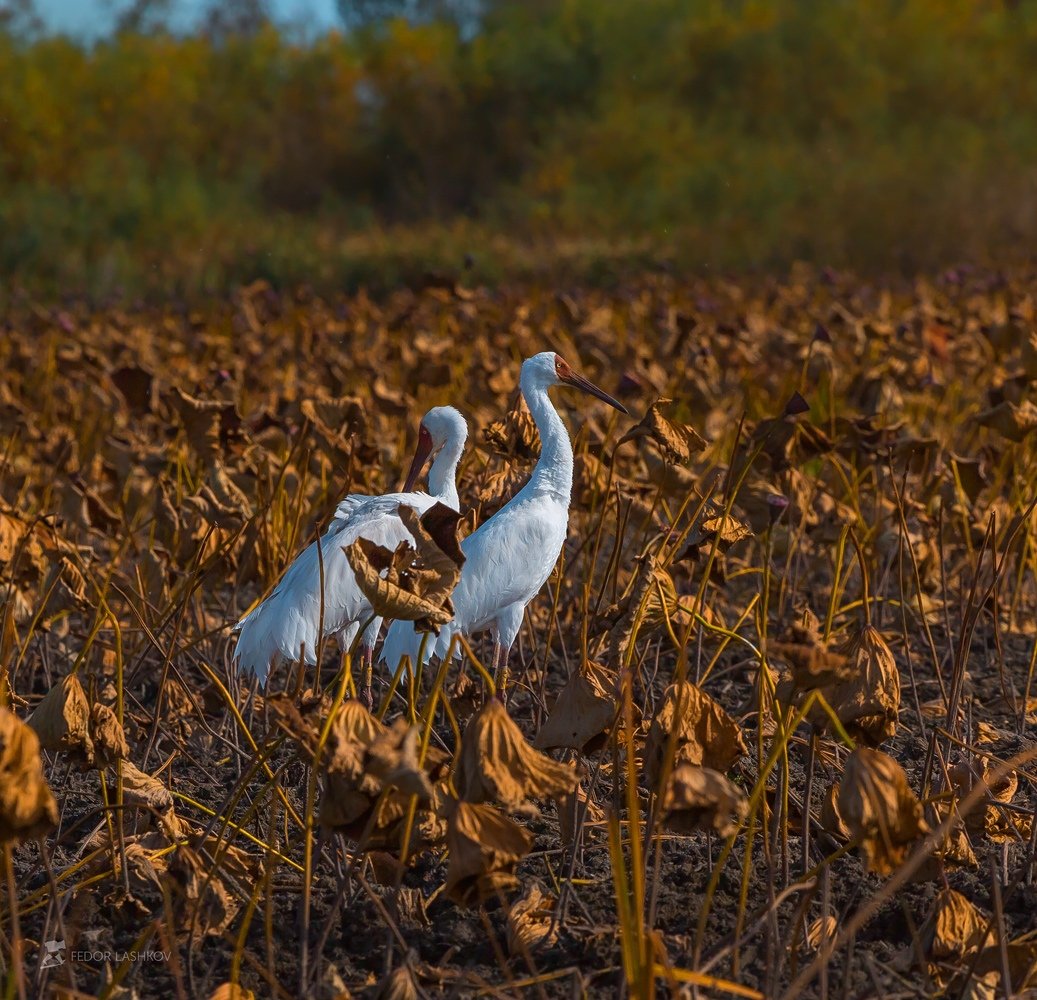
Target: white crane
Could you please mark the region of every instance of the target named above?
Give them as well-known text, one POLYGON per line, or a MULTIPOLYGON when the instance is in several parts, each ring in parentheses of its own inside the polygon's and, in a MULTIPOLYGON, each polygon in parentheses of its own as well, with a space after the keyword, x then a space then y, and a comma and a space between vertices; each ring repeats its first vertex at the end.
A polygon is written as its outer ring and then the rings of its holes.
POLYGON ((370 668, 382 618, 374 617, 372 607, 359 588, 343 548, 361 537, 392 550, 402 541, 414 542, 398 515, 399 506, 407 505, 423 513, 439 501, 457 511, 460 507, 455 478, 469 428, 458 410, 448 406, 431 408, 421 422, 416 450, 403 492, 374 496, 350 494, 339 503, 332 521, 322 537, 320 555, 315 540, 294 560, 270 595, 233 627, 239 635, 234 655, 241 667, 254 673, 264 684, 272 666, 302 659, 309 665, 316 665, 321 610, 320 561, 324 575, 323 636, 337 638, 342 649, 349 648, 362 624, 370 620, 362 639, 365 663, 365 696, 370 706, 370 668), (428 456, 436 455, 428 476, 429 493, 412 491, 428 456))
MULTIPOLYGON (((520 388, 540 435, 542 450, 529 481, 516 496, 460 544, 465 557, 459 581, 451 597, 456 617, 435 636, 425 641, 425 656, 445 657, 453 634, 459 631, 466 636, 490 628, 494 639, 493 671, 500 678, 499 693, 505 698, 508 655, 520 628, 525 607, 549 578, 566 538, 573 473, 573 453, 568 431, 548 395, 549 387, 568 384, 591 394, 626 414, 625 407, 574 370, 557 354, 548 350, 526 360, 521 367, 520 388)), ((406 654, 415 665, 421 648, 421 636, 410 622, 399 620, 390 624, 380 657, 393 670, 406 654)))

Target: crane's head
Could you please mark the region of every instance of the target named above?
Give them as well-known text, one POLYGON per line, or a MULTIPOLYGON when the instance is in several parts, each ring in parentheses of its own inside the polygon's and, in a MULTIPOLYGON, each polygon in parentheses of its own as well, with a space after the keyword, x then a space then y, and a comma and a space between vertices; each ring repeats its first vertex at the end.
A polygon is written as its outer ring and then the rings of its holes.
POLYGON ((467 437, 468 430, 466 422, 460 413, 450 405, 431 408, 423 418, 419 426, 418 441, 403 490, 407 492, 412 491, 427 461, 449 443, 460 451, 467 437))
POLYGON ((557 385, 566 385, 575 387, 602 400, 623 413, 628 413, 627 409, 618 401, 577 372, 557 353, 547 350, 528 359, 522 365, 521 381, 523 385, 538 386, 545 389, 557 385))

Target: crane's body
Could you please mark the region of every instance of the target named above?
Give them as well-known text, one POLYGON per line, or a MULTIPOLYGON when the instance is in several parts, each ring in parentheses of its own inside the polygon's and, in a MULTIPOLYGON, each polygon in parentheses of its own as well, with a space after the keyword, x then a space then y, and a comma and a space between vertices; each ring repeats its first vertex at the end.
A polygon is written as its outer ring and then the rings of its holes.
MULTIPOLYGON (((466 636, 489 629, 495 638, 494 669, 501 676, 502 695, 506 684, 506 666, 509 653, 520 628, 525 608, 541 589, 554 568, 566 538, 573 471, 573 452, 567 429, 546 392, 551 385, 571 384, 591 393, 626 412, 620 404, 578 375, 553 352, 544 352, 523 362, 519 386, 538 430, 543 448, 530 479, 515 497, 460 544, 466 560, 452 598, 455 616, 434 641, 425 640, 425 655, 446 656, 453 636, 459 631, 466 636)), ((421 636, 410 622, 396 621, 389 628, 381 654, 389 669, 395 669, 404 655, 415 664, 421 649, 421 636)))
POLYGON ((363 623, 368 622, 362 641, 365 657, 369 665, 381 624, 358 585, 343 548, 361 537, 391 550, 402 541, 414 541, 397 514, 402 504, 423 513, 439 501, 459 510, 455 477, 467 434, 466 422, 453 407, 437 407, 427 413, 421 424, 418 448, 404 492, 373 496, 352 494, 343 499, 319 543, 313 541, 292 563, 270 595, 234 627, 239 636, 234 654, 241 667, 256 674, 264 683, 272 666, 297 660, 316 666, 323 610, 323 638, 336 638, 343 649, 351 645, 363 623), (439 448, 429 475, 429 494, 410 489, 429 453, 439 448), (323 568, 323 609, 321 582, 323 568))

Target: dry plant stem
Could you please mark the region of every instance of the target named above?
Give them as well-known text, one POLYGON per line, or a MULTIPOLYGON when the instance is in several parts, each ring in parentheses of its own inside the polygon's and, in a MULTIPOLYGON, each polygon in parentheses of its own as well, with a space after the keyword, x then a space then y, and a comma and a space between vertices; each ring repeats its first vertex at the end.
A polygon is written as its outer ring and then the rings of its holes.
MULTIPOLYGON (((230 816, 248 790, 249 784, 261 768, 268 773, 267 761, 285 741, 285 736, 280 736, 264 747, 251 766, 228 792, 225 798, 218 808, 214 810, 210 819, 202 831, 202 840, 208 839, 215 829, 218 822, 222 821, 217 838, 222 840, 224 834, 230 826, 230 816)), ((277 771, 270 773, 265 786, 277 790, 280 775, 288 765, 287 761, 278 767, 277 771)), ((252 815, 258 808, 260 797, 256 796, 245 817, 252 815)), ((279 799, 284 803, 283 791, 279 799)))
POLYGON ((810 860, 811 809, 818 738, 816 727, 811 724, 806 753, 805 769, 806 775, 803 799, 803 816, 801 832, 801 877, 805 877, 810 867, 810 860))
MULTIPOLYGON (((604 758, 600 756, 589 779, 586 795, 586 801, 581 803, 579 796, 573 795, 574 837, 569 855, 566 874, 561 884, 558 903, 553 916, 549 934, 553 934, 558 922, 564 922, 566 918, 568 899, 573 893, 573 880, 578 861, 582 856, 584 835, 588 810, 600 776, 604 758)), ((620 713, 618 708, 609 730, 608 741, 612 741, 612 734, 618 724, 620 713)))
MULTIPOLYGON (((50 852, 45 838, 38 838, 38 847, 47 877, 50 890, 50 899, 54 912, 61 940, 69 940, 64 920, 62 900, 57 885, 53 870, 50 852)), ((74 963, 70 963, 68 969, 69 980, 73 989, 78 990, 77 978, 75 972, 74 963)), ((40 975, 42 971, 42 948, 40 958, 40 964, 37 971, 37 990, 41 989, 43 985, 40 975)))
POLYGON ((948 723, 948 729, 953 733, 957 731, 957 705, 964 679, 965 665, 970 651, 973 634, 979 615, 994 592, 1006 568, 1009 555, 1023 525, 1028 523, 1037 505, 1036 495, 1004 541, 1002 553, 999 559, 995 559, 996 549, 994 534, 994 516, 991 517, 988 529, 993 565, 992 578, 979 599, 974 598, 979 578, 979 569, 982 563, 982 547, 970 591, 968 608, 964 617, 965 624, 962 629, 955 661, 955 672, 956 682, 952 687, 952 692, 948 723))
MULTIPOLYGON (((335 718, 344 699, 351 674, 351 656, 341 676, 339 686, 327 716, 323 723, 307 778, 303 851, 302 899, 300 908, 299 953, 299 966, 298 987, 300 995, 305 995, 308 978, 310 917, 311 896, 313 877, 313 829, 315 822, 316 789, 319 769, 335 718)), ((318 554, 321 570, 321 603, 317 661, 319 666, 323 650, 324 590, 323 564, 320 543, 318 540, 318 554)))
POLYGON ((993 901, 993 908, 992 921, 996 926, 997 932, 996 936, 999 950, 1001 978, 1000 982, 1006 996, 1010 996, 1012 989, 1012 977, 1010 971, 1008 951, 1008 937, 1005 924, 1001 884, 995 861, 991 858, 990 873, 993 901))
MULTIPOLYGON (((973 614, 976 607, 977 592, 984 555, 989 544, 991 548, 992 561, 994 556, 995 532, 995 518, 993 513, 988 522, 982 545, 979 550, 965 607, 961 618, 962 624, 958 637, 958 643, 952 661, 952 673, 949 704, 945 726, 951 733, 956 733, 958 725, 958 710, 966 668, 967 653, 971 645, 971 634, 974 623, 973 614)), ((948 637, 951 634, 948 627, 948 637)))
MULTIPOLYGON (((231 696, 218 676, 202 662, 199 666, 223 697, 238 725, 239 729, 246 738, 253 752, 259 755, 257 762, 263 769, 268 781, 272 781, 274 774, 267 762, 267 754, 260 752, 259 748, 231 696)), ((283 790, 278 786, 279 797, 286 810, 286 822, 289 817, 298 827, 303 828, 304 824, 302 819, 288 800, 283 790)))
POLYGON ((845 546, 849 531, 848 524, 841 529, 833 565, 833 581, 822 636, 826 643, 830 638, 840 590, 843 585, 843 567, 845 556, 845 546))
MULTIPOLYGON (((702 684, 708 680, 715 666, 732 641, 737 640, 744 640, 739 631, 754 611, 760 599, 760 594, 754 594, 746 606, 730 629, 722 629, 703 620, 693 622, 704 629, 722 637, 713 656, 710 661, 702 672, 698 683, 702 684)), ((688 640, 687 634, 682 641, 681 645, 686 647, 688 640)), ((693 625, 689 625, 689 631, 693 625)))
MULTIPOLYGON (((156 741, 161 717, 162 699, 166 684, 173 649, 180 634, 194 586, 187 586, 185 594, 176 611, 175 623, 171 640, 163 659, 156 703, 155 714, 141 766, 142 770, 147 770, 147 762, 156 741)), ((198 569, 205 547, 216 526, 211 523, 195 554, 188 576, 189 580, 196 581, 195 586, 202 581, 198 569)))
MULTIPOLYGON (((624 717, 627 810, 630 846, 631 910, 632 924, 629 933, 636 935, 636 966, 633 980, 636 985, 633 995, 650 1000, 654 997, 655 987, 645 923, 645 885, 635 758, 632 673, 625 671, 622 683, 622 709, 624 717)), ((633 638, 629 648, 633 649, 633 638)))
MULTIPOLYGON (((911 685, 911 696, 920 732, 924 734, 926 725, 919 700, 918 687, 914 666, 914 657, 912 652, 907 623, 907 604, 904 596, 906 591, 904 569, 904 550, 907 546, 910 550, 910 543, 905 534, 903 519, 899 526, 897 559, 898 563, 898 584, 901 597, 900 604, 901 634, 904 645, 904 653, 908 668, 911 685)), ((944 703, 946 708, 947 703, 945 698, 944 703)))
MULTIPOLYGON (((12 685, 19 668, 28 650, 31 639, 35 633, 47 605, 59 581, 56 576, 38 602, 26 631, 26 637, 19 648, 18 655, 9 670, 12 685)), ((13 571, 18 568, 23 554, 36 524, 43 520, 43 515, 37 510, 33 514, 25 533, 20 537, 10 563, 11 577, 5 598, 5 606, 10 602, 14 588, 14 578, 13 571)))
MULTIPOLYGON (((186 696, 190 701, 201 726, 215 740, 219 742, 239 756, 251 760, 253 755, 245 753, 236 742, 239 732, 247 737, 252 751, 256 752, 257 746, 251 735, 251 727, 241 715, 235 699, 228 691, 216 674, 204 661, 195 661, 198 668, 208 675, 210 680, 223 696, 234 718, 238 721, 238 726, 234 731, 234 742, 212 728, 208 722, 197 697, 175 667, 171 661, 170 672, 178 679, 186 696)), ((130 605, 129 610, 137 618, 138 624, 154 646, 160 649, 161 645, 134 607, 130 605)), ((246 702, 251 718, 253 707, 252 695, 258 687, 258 681, 253 675, 251 692, 246 702)), ((186 652, 187 647, 180 647, 172 657, 186 652)), ((125 594, 114 584, 112 589, 125 598, 125 594)))
MULTIPOLYGON (((615 469, 617 446, 610 454, 606 484, 602 492, 603 501, 601 510, 594 536, 594 544, 592 548, 591 561, 591 568, 596 567, 600 548, 606 515, 609 507, 608 501, 610 496, 615 469)), ((595 617, 600 611, 600 607, 604 592, 604 587, 599 593, 598 600, 592 612, 595 617)), ((617 510, 617 523, 618 519, 619 494, 617 490, 616 498, 617 510)), ((617 529, 617 547, 619 543, 619 533, 617 529)))
MULTIPOLYGON (((565 554, 563 549, 556 574, 552 597, 550 613, 544 638, 543 653, 543 661, 540 666, 539 693, 539 701, 542 706, 546 700, 546 682, 549 664, 552 640, 556 627, 564 577, 564 566, 565 554)), ((542 723, 544 714, 538 707, 535 720, 535 724, 538 729, 542 723)), ((584 618, 585 625, 588 620, 584 618)), ((528 615, 528 607, 526 613, 528 615)))
MULTIPOLYGON (((266 862, 264 866, 264 876, 256 881, 252 888, 246 909, 241 921, 241 925, 235 938, 235 944, 231 959, 231 968, 229 982, 234 986, 239 985, 241 965, 248 935, 259 899, 261 894, 265 892, 269 884, 272 852, 268 851, 266 862)), ((271 812, 273 816, 276 812, 276 797, 272 796, 273 801, 271 812)))
POLYGON ((496 696, 496 684, 494 679, 475 654, 471 646, 466 637, 457 632, 456 637, 458 642, 462 648, 467 659, 480 675, 491 697, 496 696))
POLYGON ((173 973, 178 1000, 186 1000, 187 996, 179 954, 176 947, 176 939, 174 913, 169 884, 162 884, 162 916, 156 920, 157 930, 164 951, 169 951, 169 965, 173 973))
MULTIPOLYGON (((719 485, 719 476, 714 476, 710 486, 704 495, 698 497, 698 504, 687 519, 687 525, 676 535, 672 526, 668 534, 664 539, 664 544, 667 548, 666 554, 661 561, 661 568, 668 568, 679 553, 683 545, 688 538, 719 485)), ((690 507, 692 499, 697 495, 693 493, 689 493, 680 507, 674 520, 674 526, 678 523, 690 507)))
POLYGON ((130 955, 144 949, 154 935, 157 927, 156 922, 150 922, 134 940, 123 961, 114 969, 108 982, 98 995, 98 1000, 108 1000, 116 995, 120 984, 129 972, 132 965, 130 955))
MULTIPOLYGON (((355 874, 359 884, 379 913, 387 928, 400 948, 402 956, 408 954, 408 946, 399 928, 386 908, 381 898, 373 890, 361 873, 358 870, 355 874)), ((426 998, 427 994, 412 976, 417 993, 419 997, 426 998)))
POLYGON ((1030 703, 1034 677, 1037 666, 1037 637, 1033 643, 1028 666, 1026 680, 1020 702, 1019 714, 1017 721, 1017 733, 1022 736, 1026 727, 1027 708, 1030 703))
MULTIPOLYGON (((125 849, 125 843, 122 833, 122 812, 121 803, 113 804, 109 802, 108 789, 101 771, 97 775, 103 808, 104 821, 107 827, 109 849, 113 879, 121 880, 123 891, 129 895, 129 879, 125 849)), ((121 773, 122 760, 116 762, 117 774, 121 773)))
POLYGON ((270 812, 268 820, 267 839, 268 846, 262 881, 264 896, 264 937, 267 978, 269 982, 277 982, 275 956, 273 878, 277 868, 274 858, 279 856, 276 849, 277 839, 279 800, 276 794, 270 796, 270 812))
MULTIPOLYGON (((816 888, 816 879, 808 878, 788 886, 779 893, 751 918, 741 937, 732 939, 719 947, 715 953, 701 963, 696 963, 697 972, 707 973, 734 951, 745 945, 771 917, 775 910, 797 893, 811 893, 816 888)), ((809 894, 804 901, 809 902, 809 894)))
MULTIPOLYGON (((271 488, 268 502, 258 510, 252 519, 259 525, 260 535, 266 542, 267 565, 284 565, 284 553, 275 560, 272 555, 275 545, 271 538, 270 524, 267 515, 270 511, 275 500, 284 497, 284 485, 288 470, 292 467, 297 455, 304 454, 306 459, 301 464, 304 469, 308 468, 309 451, 304 451, 304 444, 312 426, 310 419, 304 415, 299 432, 280 465, 276 481, 271 488)), ((298 494, 300 502, 297 506, 297 516, 295 526, 288 540, 293 545, 298 533, 298 520, 301 515, 301 499, 304 495, 301 489, 298 494)))
POLYGON ((405 671, 411 671, 410 658, 406 656, 401 658, 391 679, 386 692, 377 710, 374 714, 379 721, 384 721, 405 671))
POLYGON ((25 969, 23 959, 24 944, 21 931, 17 893, 14 877, 10 843, 4 842, 2 847, 4 872, 8 899, 8 911, 10 915, 12 931, 11 942, 11 950, 8 961, 8 996, 12 995, 16 988, 19 1000, 26 1000, 25 969))
POLYGON ((867 565, 862 548, 856 534, 851 527, 849 531, 849 536, 856 552, 861 578, 862 598, 865 624, 870 626, 872 621, 871 604, 869 588, 869 575, 867 565))

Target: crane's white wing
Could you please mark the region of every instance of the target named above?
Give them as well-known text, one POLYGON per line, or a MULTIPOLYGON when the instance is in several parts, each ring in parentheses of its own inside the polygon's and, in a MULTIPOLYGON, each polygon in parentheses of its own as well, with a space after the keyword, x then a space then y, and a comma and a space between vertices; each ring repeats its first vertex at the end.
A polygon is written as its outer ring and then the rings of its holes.
POLYGON ((239 634, 235 655, 242 667, 251 670, 264 680, 272 662, 299 660, 301 651, 307 664, 315 665, 321 612, 321 560, 324 578, 323 623, 325 636, 333 636, 370 618, 373 610, 358 586, 343 547, 362 537, 392 550, 402 541, 414 542, 397 514, 401 502, 423 513, 437 501, 425 493, 397 493, 368 498, 346 497, 320 541, 320 554, 315 540, 296 558, 268 598, 239 622, 236 628, 239 634), (348 504, 344 517, 339 512, 348 504))
POLYGON ((367 503, 373 499, 370 495, 362 494, 349 494, 342 499, 337 506, 331 521, 348 521, 357 510, 362 508, 367 503))

